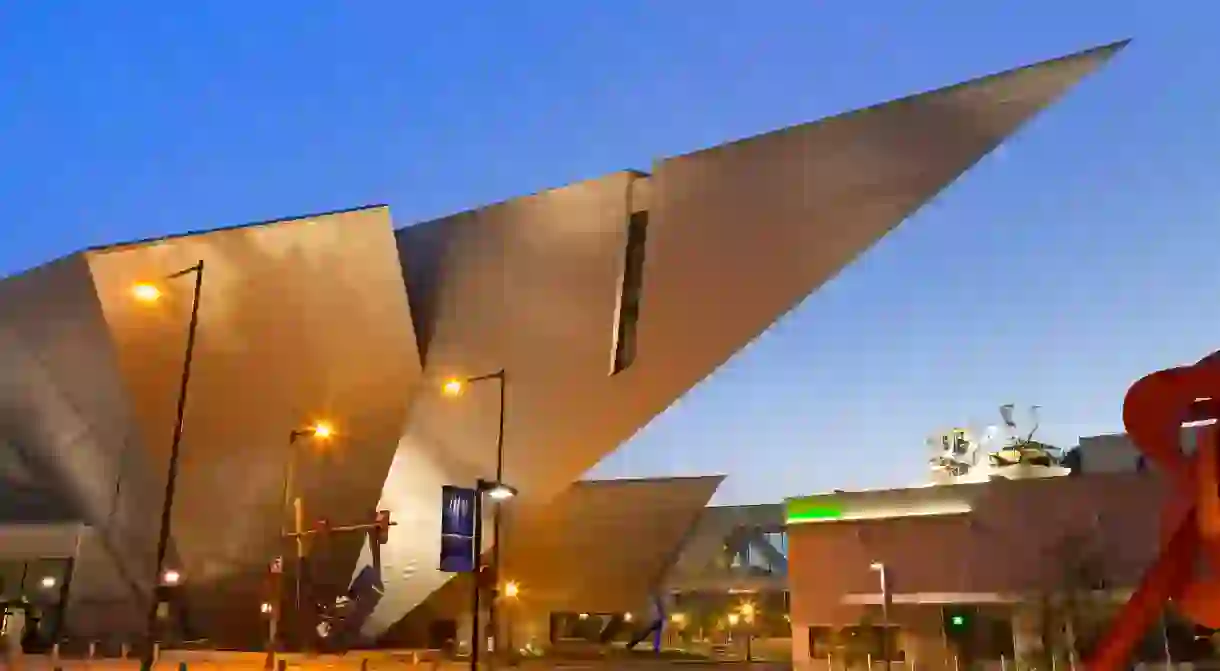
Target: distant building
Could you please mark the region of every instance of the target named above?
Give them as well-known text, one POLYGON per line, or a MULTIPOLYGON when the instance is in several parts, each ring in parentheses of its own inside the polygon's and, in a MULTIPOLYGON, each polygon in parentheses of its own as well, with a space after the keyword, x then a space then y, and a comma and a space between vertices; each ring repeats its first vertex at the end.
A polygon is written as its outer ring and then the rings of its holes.
MULTIPOLYGON (((1079 442, 1077 470, 1082 473, 1096 474, 1143 471, 1149 466, 1127 434, 1120 433, 1082 437, 1079 442)), ((1189 455, 1197 449, 1198 429, 1193 427, 1184 427, 1181 436, 1181 448, 1189 455)))
POLYGON ((873 642, 867 648, 876 660, 882 655, 882 627, 888 624, 892 654, 938 668, 956 658, 963 669, 969 662, 1032 659, 1042 652, 1048 620, 1039 607, 1048 599, 1062 599, 1066 590, 1118 605, 1136 584, 1157 553, 1164 482, 1153 473, 1123 472, 957 484, 895 490, 838 493, 793 499, 787 502, 793 654, 796 662, 812 663, 849 654, 843 641, 860 635, 873 642), (881 621, 881 570, 892 602, 888 623, 881 621))
POLYGON ((687 539, 677 560, 667 573, 663 582, 666 616, 667 645, 698 649, 702 646, 726 643, 734 629, 726 619, 732 614, 749 613, 752 621, 748 624, 752 635, 761 638, 788 639, 788 542, 782 504, 713 507, 707 508, 687 539))
MULTIPOLYGON (((988 479, 891 490, 844 492, 789 499, 786 514, 791 564, 790 577, 794 659, 809 664, 845 654, 844 638, 865 636, 874 656, 882 655, 880 571, 884 569, 892 604, 889 614, 891 653, 934 664, 969 661, 1031 658, 1043 653, 1049 619, 1043 602, 1087 593, 1103 610, 1116 608, 1134 588, 1159 551, 1165 484, 1124 433, 1083 437, 1064 463, 1069 468, 1026 466, 988 473, 988 479)), ((1196 450, 1199 428, 1183 427, 1181 447, 1187 454, 1196 450)), ((1164 640, 1148 642, 1139 655, 1160 661, 1164 653, 1164 640)), ((1195 634, 1172 625, 1174 646, 1190 646, 1195 634)), ((1077 645, 1088 646, 1083 634, 1077 645)))

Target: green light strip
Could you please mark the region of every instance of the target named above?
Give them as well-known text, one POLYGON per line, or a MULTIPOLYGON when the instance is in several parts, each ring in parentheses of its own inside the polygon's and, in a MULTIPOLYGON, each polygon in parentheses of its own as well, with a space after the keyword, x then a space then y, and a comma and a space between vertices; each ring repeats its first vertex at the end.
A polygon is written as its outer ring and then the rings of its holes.
POLYGON ((792 500, 787 503, 786 518, 787 523, 797 523, 829 520, 842 518, 844 514, 842 506, 836 501, 824 498, 802 499, 792 500))

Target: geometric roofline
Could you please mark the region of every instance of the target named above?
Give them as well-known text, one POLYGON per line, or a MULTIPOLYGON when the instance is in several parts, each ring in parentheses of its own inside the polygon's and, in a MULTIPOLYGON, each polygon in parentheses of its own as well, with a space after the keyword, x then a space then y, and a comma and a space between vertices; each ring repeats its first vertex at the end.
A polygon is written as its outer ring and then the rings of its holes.
MULTIPOLYGON (((100 530, 132 573, 148 576, 174 411, 189 296, 173 286, 154 309, 132 304, 130 286, 207 260, 194 368, 189 394, 171 557, 185 569, 189 605, 215 639, 253 635, 268 558, 281 551, 279 501, 291 430, 326 417, 340 428, 330 451, 301 456, 300 482, 309 515, 349 521, 387 508, 400 519, 382 553, 386 593, 365 630, 374 635, 421 603, 450 578, 437 570, 440 487, 495 475, 496 386, 473 388, 460 401, 440 397, 438 379, 505 370, 504 477, 520 489, 518 508, 544 507, 596 464, 1124 45, 1117 43, 853 112, 657 162, 649 174, 626 171, 396 230, 387 207, 368 207, 92 248, 0 282, 0 440, 17 445, 51 470, 49 479, 81 518, 100 530)), ((337 541, 314 561, 329 583, 345 583, 361 557, 360 545, 337 541)))

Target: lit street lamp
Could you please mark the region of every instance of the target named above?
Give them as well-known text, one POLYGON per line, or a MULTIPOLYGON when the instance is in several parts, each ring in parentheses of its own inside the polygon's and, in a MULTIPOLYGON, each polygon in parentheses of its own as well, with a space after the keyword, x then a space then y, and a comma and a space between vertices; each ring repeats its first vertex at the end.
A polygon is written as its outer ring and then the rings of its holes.
MULTIPOLYGON (((506 403, 506 389, 507 377, 504 368, 491 373, 467 378, 451 378, 442 385, 441 390, 445 396, 456 397, 462 395, 467 386, 486 381, 497 381, 499 396, 498 424, 496 442, 496 459, 495 482, 501 484, 504 480, 504 434, 506 403)), ((501 569, 501 544, 502 512, 500 506, 496 505, 493 512, 493 545, 491 555, 491 566, 498 582, 501 569)), ((497 636, 497 600, 494 594, 489 606, 488 627, 493 637, 497 636)), ((505 492, 490 491, 487 495, 497 503, 515 494, 515 489, 512 494, 501 496, 505 492)), ((476 542, 476 569, 482 546, 476 542)), ((476 517, 476 524, 481 524, 481 518, 476 517)))
POLYGON ((875 561, 870 564, 869 569, 878 573, 881 594, 882 622, 882 631, 881 650, 886 670, 891 669, 890 632, 890 607, 892 599, 888 577, 887 567, 884 563, 875 561))
MULTIPOLYGON (((305 621, 302 610, 302 575, 304 570, 305 540, 302 533, 304 525, 304 504, 303 497, 297 493, 296 475, 298 451, 295 445, 300 438, 311 438, 321 441, 330 440, 335 434, 333 426, 326 422, 317 422, 310 426, 293 430, 289 434, 288 444, 290 449, 285 468, 281 514, 281 541, 288 536, 285 517, 291 511, 295 536, 295 557, 293 613, 295 618, 301 626, 297 628, 303 630, 305 621)), ((280 607, 273 610, 269 630, 269 650, 274 650, 274 638, 279 628, 281 614, 283 610, 281 597, 279 603, 280 607)))
MULTIPOLYGON (((199 310, 204 273, 204 261, 200 260, 197 264, 168 276, 167 281, 191 274, 195 276, 190 316, 177 401, 176 418, 171 446, 161 513, 160 526, 156 554, 156 566, 154 587, 148 614, 147 631, 147 643, 141 661, 142 671, 151 671, 154 662, 158 615, 161 601, 160 583, 165 572, 165 560, 171 533, 172 514, 187 395, 197 333, 199 310)), ((134 299, 143 303, 154 303, 163 295, 161 290, 156 284, 140 283, 131 288, 134 299)))
MULTIPOLYGON (((507 613, 505 619, 505 647, 510 655, 514 653, 513 637, 512 604, 506 604, 507 613)), ((520 592, 520 588, 518 583, 514 581, 508 581, 504 583, 503 592, 503 596, 510 601, 515 601, 518 597, 520 592)))
MULTIPOLYGON (((481 593, 481 552, 483 529, 482 500, 485 496, 496 501, 504 501, 516 495, 516 489, 499 481, 490 481, 477 479, 473 507, 473 530, 474 576, 472 592, 472 627, 470 637, 471 650, 470 667, 471 671, 478 671, 479 650, 482 642, 480 634, 479 620, 481 593)), ((494 610, 489 607, 489 620, 494 610)))
POLYGON ((746 602, 741 605, 740 609, 741 618, 746 625, 745 638, 745 653, 746 661, 750 662, 752 658, 752 648, 753 626, 755 621, 756 609, 755 605, 751 602, 746 602))

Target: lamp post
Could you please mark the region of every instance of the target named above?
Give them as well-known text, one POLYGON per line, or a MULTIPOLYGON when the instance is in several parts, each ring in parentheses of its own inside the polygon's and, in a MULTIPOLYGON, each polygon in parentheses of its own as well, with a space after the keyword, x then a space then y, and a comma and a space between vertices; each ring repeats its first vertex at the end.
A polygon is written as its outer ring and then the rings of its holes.
MULTIPOLYGON (((495 466, 495 483, 502 483, 504 479, 504 434, 506 403, 506 386, 507 380, 506 371, 502 368, 491 373, 462 379, 449 379, 441 389, 446 396, 455 397, 462 394, 466 386, 486 381, 496 381, 498 386, 498 421, 496 439, 495 466)), ((502 511, 498 500, 493 511, 493 545, 491 555, 491 566, 498 587, 501 565, 501 543, 502 511)), ((492 634, 494 642, 497 635, 497 599, 494 590, 489 607, 488 626, 492 634)), ((478 564, 478 557, 482 547, 476 539, 476 568, 478 564)), ((481 518, 476 516, 476 525, 481 524, 481 518)))
MULTIPOLYGON (((171 445, 161 512, 159 533, 156 551, 154 586, 147 619, 147 643, 141 662, 141 669, 149 671, 154 663, 157 634, 157 623, 161 600, 162 586, 169 574, 164 567, 171 531, 172 515, 187 396, 196 340, 201 293, 204 275, 204 261, 200 260, 194 265, 168 276, 167 281, 191 274, 195 276, 190 316, 178 394, 175 423, 171 445)), ((137 300, 147 303, 157 302, 162 293, 155 284, 142 283, 133 286, 133 295, 137 300)))
POLYGON ((746 625, 745 637, 745 655, 747 663, 752 661, 752 640, 754 632, 753 627, 755 621, 756 609, 755 605, 751 602, 746 602, 741 605, 740 610, 742 618, 746 625))
MULTIPOLYGON (((302 533, 304 525, 304 507, 303 497, 298 494, 296 484, 297 441, 302 438, 309 437, 319 440, 327 440, 334 436, 334 429, 328 422, 318 422, 310 426, 290 431, 288 443, 290 450, 286 464, 283 485, 280 537, 281 541, 289 536, 285 518, 289 510, 292 514, 295 545, 294 584, 293 612, 302 641, 305 622, 301 608, 302 586, 302 575, 304 570, 305 540, 302 533)), ((281 597, 278 606, 272 610, 269 634, 269 650, 274 650, 274 632, 278 630, 283 606, 281 597)))
MULTIPOLYGON (((506 615, 504 619, 505 637, 505 647, 509 655, 514 654, 513 636, 512 603, 506 603, 506 615)), ((504 585, 503 595, 506 600, 515 601, 518 597, 520 592, 520 588, 518 583, 514 581, 507 581, 504 585)))
POLYGON ((473 508, 474 527, 473 531, 474 577, 472 592, 472 627, 470 637, 471 652, 470 663, 470 671, 477 671, 482 638, 480 634, 479 617, 481 595, 480 574, 480 559, 483 529, 482 506, 483 497, 486 496, 497 502, 509 499, 516 495, 516 489, 497 481, 490 481, 477 479, 473 508))
POLYGON ((881 594, 882 620, 882 628, 881 651, 887 671, 891 668, 890 633, 890 606, 892 598, 889 585, 887 567, 883 562, 872 562, 869 569, 878 573, 881 594))

